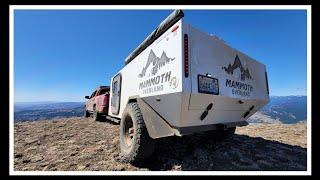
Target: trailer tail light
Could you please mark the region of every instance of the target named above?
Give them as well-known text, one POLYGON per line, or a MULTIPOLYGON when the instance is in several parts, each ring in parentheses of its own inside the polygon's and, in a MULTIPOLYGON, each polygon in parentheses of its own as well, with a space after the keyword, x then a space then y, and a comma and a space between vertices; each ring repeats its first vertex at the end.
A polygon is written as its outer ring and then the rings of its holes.
POLYGON ((267 72, 265 72, 266 83, 267 91, 268 96, 269 95, 269 91, 268 80, 267 72))
POLYGON ((174 27, 171 31, 174 32, 179 28, 179 25, 178 25, 174 27))
POLYGON ((188 44, 188 35, 186 34, 184 34, 184 69, 185 77, 188 77, 189 75, 189 53, 188 49, 189 51, 188 44))

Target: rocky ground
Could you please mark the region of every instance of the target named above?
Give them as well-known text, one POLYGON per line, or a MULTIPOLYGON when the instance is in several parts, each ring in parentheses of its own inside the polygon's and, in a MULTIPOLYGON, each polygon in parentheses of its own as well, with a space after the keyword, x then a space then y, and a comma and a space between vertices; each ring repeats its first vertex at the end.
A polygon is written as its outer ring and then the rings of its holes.
POLYGON ((14 123, 14 169, 23 171, 36 170, 53 171, 57 170, 102 171, 129 170, 138 170, 142 171, 155 170, 277 170, 306 170, 307 158, 307 147, 306 124, 302 123, 292 125, 278 124, 256 124, 238 128, 233 138, 222 142, 216 142, 205 137, 205 134, 200 134, 182 137, 183 138, 176 137, 164 138, 157 141, 157 147, 155 153, 146 161, 139 164, 127 164, 119 161, 119 125, 107 122, 95 122, 90 118, 68 118, 68 119, 41 121, 14 123))

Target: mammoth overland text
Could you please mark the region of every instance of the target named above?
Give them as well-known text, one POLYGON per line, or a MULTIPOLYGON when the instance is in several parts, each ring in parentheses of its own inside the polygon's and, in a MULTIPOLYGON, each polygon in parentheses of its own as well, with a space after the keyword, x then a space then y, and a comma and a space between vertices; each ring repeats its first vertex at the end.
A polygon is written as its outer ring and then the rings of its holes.
POLYGON ((250 92, 254 91, 253 90, 253 86, 252 85, 241 82, 236 81, 228 79, 226 79, 226 87, 234 88, 232 90, 232 94, 243 96, 250 96, 250 92))
POLYGON ((146 94, 158 91, 162 91, 163 89, 163 83, 168 82, 170 82, 171 75, 171 71, 164 73, 160 75, 156 76, 153 77, 139 83, 139 89, 142 90, 143 90, 143 94, 146 94))
POLYGON ((232 75, 233 75, 235 70, 238 69, 240 70, 240 80, 244 82, 242 82, 236 81, 228 79, 226 79, 226 83, 225 86, 231 88, 232 88, 232 94, 239 96, 249 97, 251 92, 253 91, 253 86, 249 84, 245 83, 243 83, 247 80, 251 80, 253 79, 250 73, 248 68, 245 68, 242 64, 237 54, 233 63, 234 64, 230 64, 227 66, 222 68, 227 74, 232 75))

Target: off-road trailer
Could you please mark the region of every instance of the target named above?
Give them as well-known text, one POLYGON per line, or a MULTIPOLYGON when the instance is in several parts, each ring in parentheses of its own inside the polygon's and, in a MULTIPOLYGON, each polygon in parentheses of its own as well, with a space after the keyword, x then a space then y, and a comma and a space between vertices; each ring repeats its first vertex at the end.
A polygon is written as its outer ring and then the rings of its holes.
POLYGON ((236 126, 243 126, 248 124, 245 120, 269 102, 269 93, 266 67, 262 64, 245 54, 229 46, 218 38, 200 31, 184 22, 182 10, 176 10, 161 23, 125 60, 125 65, 111 80, 111 88, 108 114, 110 118, 120 119, 120 146, 123 160, 131 162, 146 158, 152 153, 154 146, 154 139, 170 136, 180 136, 197 132, 208 131, 208 138, 218 138, 222 139, 234 134, 236 126))

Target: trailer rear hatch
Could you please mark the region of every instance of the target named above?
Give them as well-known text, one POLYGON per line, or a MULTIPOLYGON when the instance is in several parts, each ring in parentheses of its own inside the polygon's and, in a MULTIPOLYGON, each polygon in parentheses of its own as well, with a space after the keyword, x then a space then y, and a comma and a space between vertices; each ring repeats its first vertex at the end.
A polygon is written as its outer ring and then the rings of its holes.
POLYGON ((202 109, 206 108, 206 103, 203 101, 210 101, 207 96, 203 96, 203 94, 214 96, 224 97, 234 99, 233 103, 229 103, 227 106, 218 106, 227 110, 239 110, 248 109, 243 105, 239 106, 239 104, 246 104, 250 109, 251 104, 245 103, 255 101, 266 102, 269 100, 269 96, 265 65, 262 64, 241 52, 229 46, 221 40, 214 36, 211 36, 194 28, 189 26, 188 34, 190 61, 191 95, 189 106, 189 109, 202 109))

